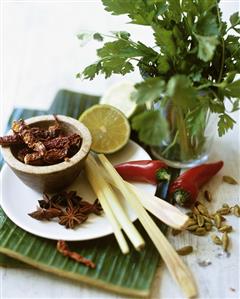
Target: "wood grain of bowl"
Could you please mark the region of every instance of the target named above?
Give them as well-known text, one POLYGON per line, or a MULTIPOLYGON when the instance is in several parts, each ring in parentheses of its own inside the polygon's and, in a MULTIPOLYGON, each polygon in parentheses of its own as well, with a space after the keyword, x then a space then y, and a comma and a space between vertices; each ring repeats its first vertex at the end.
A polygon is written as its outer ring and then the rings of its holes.
MULTIPOLYGON (((75 119, 62 115, 56 115, 61 125, 62 131, 67 135, 75 133, 81 135, 82 141, 79 151, 67 161, 52 165, 46 166, 36 166, 24 164, 15 157, 12 149, 8 147, 2 148, 2 154, 5 161, 22 182, 31 188, 39 192, 56 192, 70 185, 80 173, 84 166, 84 162, 90 150, 92 140, 91 135, 87 127, 75 119)), ((25 120, 26 125, 37 126, 42 128, 46 128, 50 125, 54 125, 54 119, 53 115, 44 115, 40 116, 34 117, 25 120)), ((8 135, 14 134, 11 129, 8 135)))

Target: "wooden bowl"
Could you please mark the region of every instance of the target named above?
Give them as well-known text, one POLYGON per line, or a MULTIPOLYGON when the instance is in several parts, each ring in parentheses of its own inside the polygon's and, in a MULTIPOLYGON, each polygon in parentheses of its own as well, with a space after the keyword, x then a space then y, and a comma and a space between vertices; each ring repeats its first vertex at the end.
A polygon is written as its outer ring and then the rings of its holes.
MULTIPOLYGON (((56 192, 70 185, 80 173, 84 165, 84 162, 90 150, 92 140, 91 135, 87 127, 74 118, 61 115, 56 115, 61 125, 62 130, 66 135, 76 133, 80 135, 82 139, 82 142, 79 151, 67 161, 52 165, 46 166, 34 166, 25 164, 17 159, 10 147, 3 147, 2 150, 3 157, 6 162, 23 183, 35 190, 41 192, 56 192)), ((44 128, 54 124, 54 119, 53 115, 44 115, 40 116, 34 117, 25 120, 25 123, 31 126, 36 126, 44 128)), ((8 135, 13 133, 11 129, 8 135)), ((9 186, 9 188, 14 188, 14 186, 9 186)))

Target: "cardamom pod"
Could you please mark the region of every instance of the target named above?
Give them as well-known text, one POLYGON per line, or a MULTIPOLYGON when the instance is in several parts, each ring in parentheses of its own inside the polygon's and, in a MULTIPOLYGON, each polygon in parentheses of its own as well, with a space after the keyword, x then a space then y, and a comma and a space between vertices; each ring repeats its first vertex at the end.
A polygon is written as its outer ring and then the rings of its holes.
POLYGON ((211 238, 213 242, 217 245, 222 245, 222 241, 219 237, 215 235, 211 235, 211 238))
POLYGON ((190 226, 191 226, 197 223, 194 219, 190 218, 189 218, 186 225, 187 227, 190 226))
POLYGON ((223 181, 229 184, 236 185, 239 183, 232 177, 230 176, 223 176, 223 181))
POLYGON ((224 232, 222 239, 222 244, 224 251, 227 251, 229 243, 229 238, 227 232, 224 232))
POLYGON ((216 227, 219 228, 221 227, 221 221, 222 223, 221 216, 220 214, 215 214, 214 218, 214 222, 216 227))
POLYGON ((200 203, 197 207, 198 210, 200 214, 207 216, 209 215, 209 213, 206 207, 201 204, 200 203))
POLYGON ((229 205, 226 203, 225 202, 222 206, 222 208, 229 208, 229 205))
POLYGON ((222 215, 228 215, 230 212, 230 208, 229 207, 227 208, 221 208, 217 210, 217 214, 218 213, 222 215))
POLYGON ((212 201, 212 196, 210 192, 211 191, 205 190, 204 192, 204 196, 207 201, 210 202, 212 201))
POLYGON ((189 254, 192 253, 193 249, 193 247, 191 246, 186 246, 181 248, 177 250, 176 250, 179 255, 184 256, 189 254))
POLYGON ((199 228, 198 228, 192 233, 199 236, 202 236, 206 234, 207 232, 205 228, 201 227, 199 228))
POLYGON ((235 205, 234 208, 233 213, 236 217, 240 217, 240 209, 239 205, 235 205))
POLYGON ((219 228, 220 233, 221 232, 227 232, 228 233, 232 231, 232 226, 228 225, 225 225, 219 228))
POLYGON ((212 224, 212 222, 211 218, 208 217, 203 215, 203 217, 206 223, 207 222, 212 224))
POLYGON ((203 226, 205 221, 204 220, 203 216, 201 215, 197 215, 197 220, 199 227, 202 227, 203 226))
POLYGON ((212 224, 207 222, 206 222, 204 226, 207 231, 211 231, 212 229, 212 224))
POLYGON ((193 214, 196 215, 200 214, 199 210, 195 207, 197 206, 194 206, 192 209, 193 214))
POLYGON ((181 233, 181 230, 173 229, 172 228, 171 232, 173 236, 175 236, 181 233))
POLYGON ((196 225, 188 226, 187 229, 189 231, 194 231, 198 228, 199 228, 198 224, 194 224, 196 225))

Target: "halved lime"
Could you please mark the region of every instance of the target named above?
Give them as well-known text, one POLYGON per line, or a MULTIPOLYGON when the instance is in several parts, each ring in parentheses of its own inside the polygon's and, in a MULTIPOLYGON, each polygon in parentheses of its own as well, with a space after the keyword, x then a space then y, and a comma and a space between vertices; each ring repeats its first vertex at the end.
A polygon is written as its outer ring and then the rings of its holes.
POLYGON ((113 85, 108 89, 106 91, 103 95, 100 101, 100 104, 108 104, 113 106, 122 111, 127 118, 129 118, 135 111, 137 107, 136 103, 134 103, 131 99, 131 93, 135 90, 134 85, 135 84, 130 81, 122 81, 113 85))
POLYGON ((93 140, 91 148, 94 151, 100 153, 113 153, 121 149, 128 142, 130 135, 130 127, 129 123, 127 119, 121 111, 114 107, 110 105, 103 104, 99 104, 93 106, 85 111, 79 118, 79 121, 86 125, 90 131, 92 135, 92 140, 93 140))

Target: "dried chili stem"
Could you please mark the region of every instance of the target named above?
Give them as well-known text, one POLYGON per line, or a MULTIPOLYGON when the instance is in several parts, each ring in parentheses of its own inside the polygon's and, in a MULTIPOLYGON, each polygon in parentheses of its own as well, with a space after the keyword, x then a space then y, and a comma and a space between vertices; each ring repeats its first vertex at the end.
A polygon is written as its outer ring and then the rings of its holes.
POLYGON ((195 297, 197 293, 196 286, 192 274, 188 268, 181 259, 152 219, 143 207, 139 199, 138 198, 138 194, 136 193, 126 185, 124 181, 104 155, 98 155, 98 156, 103 166, 112 178, 115 184, 119 185, 120 188, 123 195, 128 201, 134 210, 136 212, 141 223, 150 237, 155 246, 161 255, 167 266, 171 274, 175 280, 184 292, 188 298, 195 297))

